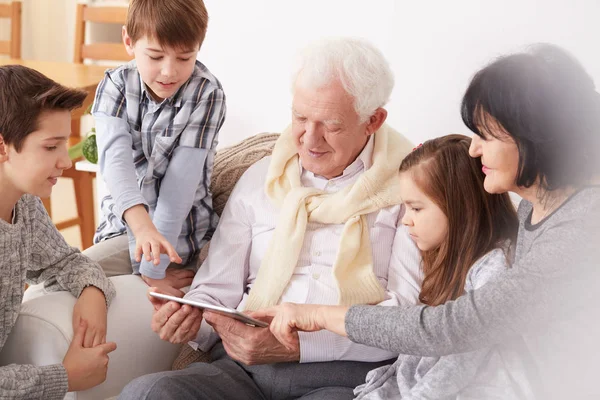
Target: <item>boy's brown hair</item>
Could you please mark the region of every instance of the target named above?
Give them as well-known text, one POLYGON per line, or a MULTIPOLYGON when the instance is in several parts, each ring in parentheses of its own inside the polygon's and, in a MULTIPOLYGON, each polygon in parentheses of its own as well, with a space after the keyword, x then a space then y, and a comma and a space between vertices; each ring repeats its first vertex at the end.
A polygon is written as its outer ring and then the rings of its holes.
POLYGON ((126 26, 127 33, 134 43, 144 36, 157 40, 160 45, 180 49, 188 50, 197 46, 201 47, 205 37, 208 23, 208 13, 202 0, 131 0, 128 10, 126 26))
POLYGON ((52 80, 35 70, 19 65, 0 66, 0 134, 7 145, 12 145, 17 151, 21 150, 25 138, 31 133, 38 129, 38 118, 44 111, 70 111, 81 106, 87 94, 85 91, 65 87, 52 80))

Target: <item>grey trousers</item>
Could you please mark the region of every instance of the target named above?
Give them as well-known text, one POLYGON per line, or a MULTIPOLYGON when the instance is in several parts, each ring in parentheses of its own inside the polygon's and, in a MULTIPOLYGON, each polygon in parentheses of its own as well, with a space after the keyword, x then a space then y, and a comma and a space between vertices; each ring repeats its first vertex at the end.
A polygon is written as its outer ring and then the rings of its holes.
MULTIPOLYGON (((104 240, 81 252, 94 261, 98 262, 105 273, 107 277, 132 274, 133 270, 130 257, 128 235, 124 234, 108 239, 104 240)), ((183 265, 172 263, 168 266, 175 268, 185 268, 197 271, 198 258, 196 257, 187 265, 183 265)))
POLYGON ((133 272, 129 251, 127 234, 123 234, 100 242, 81 252, 94 261, 98 262, 104 271, 107 277, 132 274, 133 272))
POLYGON ((248 399, 267 400, 294 399, 299 398, 309 400, 331 400, 354 399, 353 388, 365 382, 367 371, 391 363, 396 360, 373 363, 345 361, 338 361, 318 363, 283 363, 248 366, 235 361, 228 356, 220 341, 211 351, 213 363, 195 363, 183 370, 162 372, 139 377, 128 384, 120 394, 119 400, 197 400, 219 399, 226 400, 248 399))

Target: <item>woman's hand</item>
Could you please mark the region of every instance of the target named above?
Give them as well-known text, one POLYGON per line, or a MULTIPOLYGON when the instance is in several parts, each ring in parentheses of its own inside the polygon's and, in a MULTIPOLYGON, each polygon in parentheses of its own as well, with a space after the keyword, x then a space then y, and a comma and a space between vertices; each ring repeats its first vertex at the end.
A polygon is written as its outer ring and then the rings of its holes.
POLYGON ((251 317, 259 319, 267 319, 271 317, 270 329, 274 336, 288 349, 293 349, 298 340, 296 332, 299 331, 311 332, 325 329, 346 337, 344 320, 348 307, 305 304, 284 303, 280 305, 250 313, 251 317))

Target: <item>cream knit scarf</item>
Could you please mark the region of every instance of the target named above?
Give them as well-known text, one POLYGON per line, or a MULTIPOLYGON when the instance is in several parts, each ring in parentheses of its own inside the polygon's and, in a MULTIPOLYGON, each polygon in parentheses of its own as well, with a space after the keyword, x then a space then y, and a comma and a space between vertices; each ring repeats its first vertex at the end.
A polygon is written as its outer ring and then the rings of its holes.
POLYGON ((413 147, 407 139, 390 127, 384 124, 374 135, 373 165, 361 174, 355 183, 334 193, 328 193, 311 187, 302 187, 300 179, 301 175, 296 148, 289 128, 281 134, 274 148, 265 185, 266 194, 280 209, 277 225, 246 304, 246 310, 255 310, 277 304, 289 282, 297 264, 308 221, 326 224, 344 224, 338 251, 333 267, 333 274, 337 282, 340 305, 377 304, 384 299, 385 291, 381 286, 373 270, 372 252, 366 214, 401 202, 398 191, 399 181, 398 177, 400 163, 413 147))

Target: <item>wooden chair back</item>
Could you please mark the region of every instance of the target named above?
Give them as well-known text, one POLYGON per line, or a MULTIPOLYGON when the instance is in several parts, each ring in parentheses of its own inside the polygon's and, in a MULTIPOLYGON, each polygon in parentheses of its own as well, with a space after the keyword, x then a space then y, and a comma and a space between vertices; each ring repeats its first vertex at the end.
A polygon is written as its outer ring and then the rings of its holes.
POLYGON ((14 2, 0 4, 0 18, 5 19, 10 19, 10 40, 0 41, 0 54, 8 55, 10 58, 21 59, 21 16, 22 10, 20 1, 12 1, 14 2))
POLYGON ((88 23, 114 24, 125 25, 127 14, 127 8, 120 6, 92 6, 85 4, 77 4, 76 15, 74 58, 74 63, 83 63, 85 59, 101 61, 118 61, 125 62, 129 61, 133 58, 126 51, 122 43, 107 43, 103 42, 93 43, 86 43, 86 27, 88 23))

